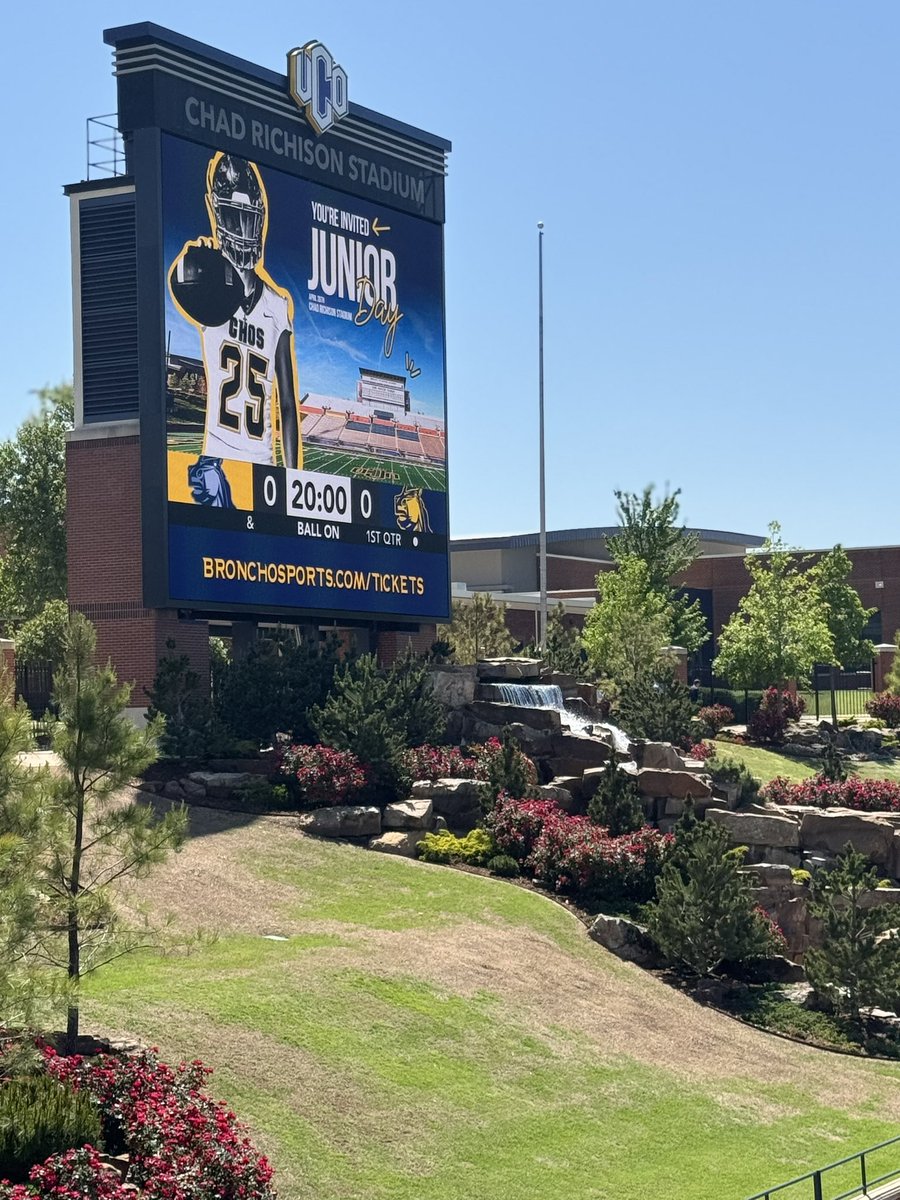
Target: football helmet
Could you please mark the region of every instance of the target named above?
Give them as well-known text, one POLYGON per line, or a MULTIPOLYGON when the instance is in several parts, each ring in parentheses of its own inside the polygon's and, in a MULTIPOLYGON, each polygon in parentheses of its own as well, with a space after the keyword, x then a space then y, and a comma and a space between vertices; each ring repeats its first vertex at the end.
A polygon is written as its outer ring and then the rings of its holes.
POLYGON ((266 207, 266 199, 261 179, 254 164, 232 155, 222 153, 213 157, 209 165, 207 180, 207 199, 218 245, 221 251, 236 268, 243 270, 253 270, 262 258, 266 207))

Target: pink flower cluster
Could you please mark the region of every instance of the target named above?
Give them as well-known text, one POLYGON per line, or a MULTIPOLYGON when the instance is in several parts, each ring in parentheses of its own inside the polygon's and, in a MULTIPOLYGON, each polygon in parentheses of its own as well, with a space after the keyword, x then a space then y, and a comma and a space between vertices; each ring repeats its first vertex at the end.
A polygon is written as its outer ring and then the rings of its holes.
MULTIPOLYGON (((120 1136, 130 1155, 128 1182, 140 1188, 144 1200, 274 1200, 271 1165, 255 1149, 234 1114, 225 1105, 210 1098, 201 1088, 210 1071, 198 1061, 173 1068, 159 1061, 153 1051, 130 1057, 107 1056, 62 1058, 46 1050, 48 1071, 55 1077, 89 1093, 100 1110, 107 1139, 110 1131, 120 1136)), ((35 1195, 60 1200, 104 1196, 118 1200, 121 1192, 72 1191, 38 1191, 35 1195)))
POLYGON ((781 805, 807 805, 822 808, 841 807, 870 812, 885 811, 900 812, 900 784, 889 780, 865 779, 852 776, 843 781, 829 781, 816 776, 795 783, 779 775, 760 789, 760 798, 781 805))
POLYGON ((117 1171, 104 1165, 94 1147, 86 1146, 51 1156, 45 1163, 37 1165, 30 1172, 30 1183, 13 1185, 0 1183, 0 1200, 112 1200, 133 1200, 134 1193, 123 1186, 117 1171))
MULTIPOLYGON (((403 761, 404 767, 411 780, 434 780, 447 777, 476 779, 485 782, 490 779, 492 767, 502 754, 502 743, 495 736, 482 744, 472 744, 467 755, 455 746, 437 746, 425 744, 405 751, 403 761)), ((527 778, 530 785, 536 784, 538 779, 535 764, 522 751, 516 751, 524 765, 527 778)))
POLYGON ((536 883, 584 901, 611 899, 648 900, 652 894, 654 883, 672 839, 647 825, 634 833, 611 837, 606 829, 593 823, 588 817, 567 815, 553 800, 522 800, 502 795, 485 823, 500 853, 508 854, 520 861, 525 872, 532 875, 536 883))
POLYGON ((434 781, 440 778, 478 778, 479 764, 474 757, 465 755, 459 748, 451 746, 436 746, 425 744, 405 751, 403 758, 404 769, 412 780, 425 780, 434 781))
POLYGON ((715 756, 716 751, 714 746, 702 741, 696 742, 690 741, 685 752, 687 756, 695 759, 699 761, 705 761, 710 758, 715 756))
POLYGON ((351 803, 367 783, 367 772, 352 752, 336 750, 322 745, 306 745, 301 744, 288 746, 282 753, 280 768, 281 774, 296 780, 300 794, 300 802, 303 807, 313 808, 351 803))
POLYGON ((893 729, 900 727, 900 696, 887 692, 875 694, 866 704, 866 711, 872 716, 883 720, 886 726, 893 729))

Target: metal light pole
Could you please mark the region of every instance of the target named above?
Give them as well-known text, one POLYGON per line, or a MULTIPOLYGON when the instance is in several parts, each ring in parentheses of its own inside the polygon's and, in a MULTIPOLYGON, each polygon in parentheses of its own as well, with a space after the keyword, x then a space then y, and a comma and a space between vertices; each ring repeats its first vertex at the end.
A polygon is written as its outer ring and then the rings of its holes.
POLYGON ((543 277, 543 221, 538 223, 539 291, 539 486, 540 520, 539 547, 539 585, 540 591, 539 614, 539 644, 542 651, 546 649, 547 627, 547 550, 546 527, 545 470, 544 393, 543 277))

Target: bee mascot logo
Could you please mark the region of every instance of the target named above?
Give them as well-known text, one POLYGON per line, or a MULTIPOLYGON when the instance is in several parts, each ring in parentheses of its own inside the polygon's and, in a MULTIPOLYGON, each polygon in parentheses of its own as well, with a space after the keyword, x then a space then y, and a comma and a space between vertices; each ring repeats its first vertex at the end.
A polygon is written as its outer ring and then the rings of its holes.
POLYGON ((422 498, 423 488, 404 487, 404 489, 394 497, 394 510, 398 526, 400 529, 416 532, 431 532, 431 526, 426 506, 422 498))

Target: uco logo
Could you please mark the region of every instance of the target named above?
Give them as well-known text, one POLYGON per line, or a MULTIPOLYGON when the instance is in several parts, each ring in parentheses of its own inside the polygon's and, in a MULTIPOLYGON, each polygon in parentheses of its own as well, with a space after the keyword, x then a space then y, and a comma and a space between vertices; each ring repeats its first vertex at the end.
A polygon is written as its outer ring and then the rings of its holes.
POLYGON ((327 48, 319 41, 312 41, 301 47, 295 48, 288 53, 288 70, 291 96, 305 112, 308 120, 318 134, 324 133, 338 120, 347 115, 349 109, 347 75, 343 68, 336 63, 327 48))

